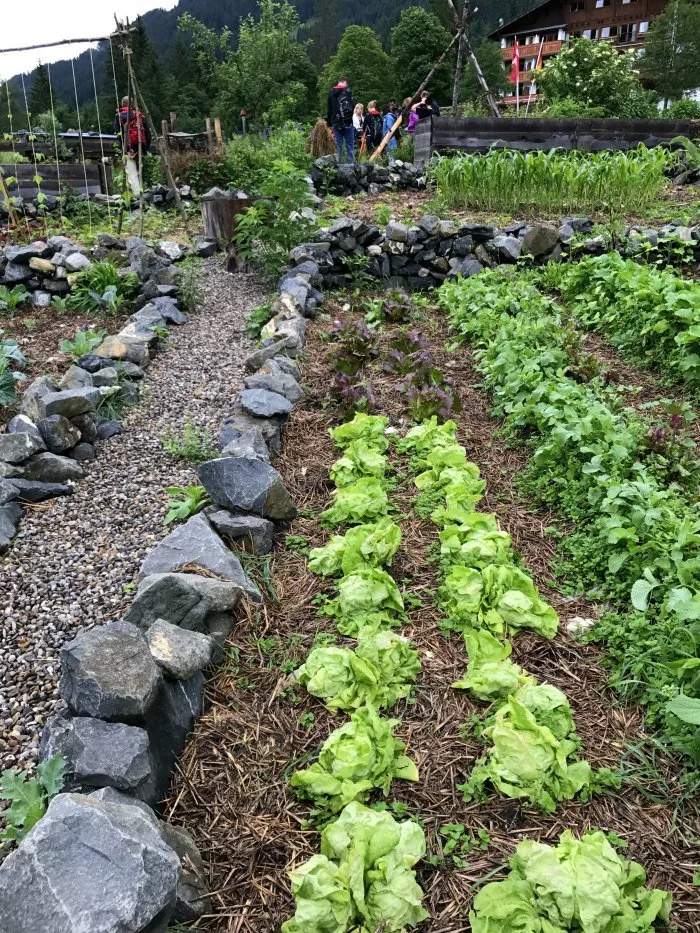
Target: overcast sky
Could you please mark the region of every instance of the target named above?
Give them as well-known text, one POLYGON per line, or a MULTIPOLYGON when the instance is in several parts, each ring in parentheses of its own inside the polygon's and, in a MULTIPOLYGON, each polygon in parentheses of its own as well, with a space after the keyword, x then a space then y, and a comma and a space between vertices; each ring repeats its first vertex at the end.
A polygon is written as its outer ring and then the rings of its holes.
MULTIPOLYGON (((68 39, 97 36, 107 36, 114 28, 114 12, 122 19, 126 17, 132 18, 153 9, 171 9, 177 4, 177 0, 32 0, 25 4, 16 0, 4 0, 0 36, 0 49, 15 48, 68 39)), ((48 63, 77 56, 89 46, 84 43, 71 46, 67 45, 30 52, 0 54, 0 80, 6 79, 17 73, 30 71, 40 62, 48 63)))

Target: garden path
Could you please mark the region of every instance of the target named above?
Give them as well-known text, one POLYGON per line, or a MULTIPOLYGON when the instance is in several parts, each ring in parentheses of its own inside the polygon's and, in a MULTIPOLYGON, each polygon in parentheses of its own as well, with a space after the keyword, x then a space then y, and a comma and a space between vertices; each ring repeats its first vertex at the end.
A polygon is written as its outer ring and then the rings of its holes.
POLYGON ((244 358, 253 346, 243 335, 244 315, 265 298, 261 282, 252 276, 227 274, 217 258, 206 262, 202 278, 202 304, 184 328, 173 328, 166 345, 147 372, 139 405, 124 415, 124 434, 99 444, 98 459, 87 465, 86 477, 76 485, 75 494, 29 509, 11 549, 0 560, 0 768, 30 767, 35 763, 43 723, 60 702, 56 687, 60 647, 81 629, 119 618, 129 600, 132 581, 147 551, 164 535, 165 487, 194 482, 194 467, 165 453, 160 440, 169 427, 180 433, 188 413, 196 426, 209 429, 215 441, 221 421, 229 411, 242 379, 244 358))

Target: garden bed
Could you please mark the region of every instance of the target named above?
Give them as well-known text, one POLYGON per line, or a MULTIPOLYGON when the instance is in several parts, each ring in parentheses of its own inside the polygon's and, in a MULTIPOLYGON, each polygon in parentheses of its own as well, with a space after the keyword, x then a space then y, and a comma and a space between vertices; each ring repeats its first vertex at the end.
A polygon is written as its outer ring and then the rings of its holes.
MULTIPOLYGON (((563 620, 553 642, 525 633, 514 640, 514 659, 538 678, 561 688, 571 702, 584 756, 595 766, 621 767, 628 777, 621 792, 582 803, 562 803, 551 817, 520 806, 516 801, 491 794, 487 803, 465 803, 458 789, 484 748, 473 735, 474 719, 484 708, 450 685, 463 676, 467 658, 460 637, 440 630, 442 615, 433 599, 439 581, 434 561, 436 528, 412 508, 416 493, 405 458, 389 453, 397 485, 389 496, 397 509, 404 540, 390 570, 407 598, 408 623, 399 630, 415 642, 423 665, 413 700, 399 702, 397 734, 418 766, 419 783, 394 782, 388 808, 396 817, 413 816, 424 826, 429 854, 417 872, 431 919, 425 928, 440 933, 468 930, 467 909, 480 884, 500 871, 522 837, 554 842, 565 827, 579 834, 596 826, 629 841, 625 855, 645 864, 651 884, 673 892, 674 919, 680 931, 696 930, 699 917, 691 873, 699 855, 690 840, 697 835, 697 814, 688 812, 678 823, 675 808, 682 791, 678 772, 670 762, 648 760, 633 751, 644 737, 640 710, 619 706, 608 691, 597 648, 580 644, 566 632, 567 621, 595 617, 599 608, 583 599, 569 599, 550 587, 554 544, 547 532, 553 516, 533 510, 517 494, 513 483, 527 460, 526 453, 506 447, 492 419, 468 350, 448 354, 449 332, 432 310, 416 313, 411 324, 425 336, 437 367, 451 376, 462 404, 457 438, 488 484, 479 510, 496 513, 542 593, 563 620)), ((293 682, 292 672, 304 661, 319 632, 333 632, 332 622, 317 615, 315 599, 332 588, 308 571, 302 551, 327 542, 317 514, 328 506, 331 490, 327 472, 337 457, 327 430, 343 418, 328 403, 329 358, 334 349, 322 337, 329 327, 319 327, 308 340, 304 376, 307 394, 289 422, 284 452, 276 463, 300 511, 285 541, 279 540, 272 567, 259 566, 263 579, 272 581, 269 601, 262 607, 252 607, 232 637, 227 666, 209 683, 210 711, 199 723, 166 810, 168 817, 191 831, 210 867, 214 909, 198 929, 270 932, 294 912, 286 871, 318 851, 318 833, 309 819, 309 806, 296 800, 287 780, 293 771, 308 765, 331 730, 344 722, 293 682)), ((377 410, 404 434, 405 396, 397 389, 396 378, 383 372, 387 343, 396 327, 386 324, 382 330, 383 355, 371 368, 377 410)))

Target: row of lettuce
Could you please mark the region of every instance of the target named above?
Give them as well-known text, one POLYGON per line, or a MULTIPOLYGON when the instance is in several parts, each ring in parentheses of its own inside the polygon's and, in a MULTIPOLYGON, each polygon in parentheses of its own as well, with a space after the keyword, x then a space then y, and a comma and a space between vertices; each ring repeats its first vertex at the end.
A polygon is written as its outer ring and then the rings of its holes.
POLYGON ((573 523, 573 530, 561 540, 562 570, 577 590, 603 598, 619 610, 599 620, 592 637, 605 642, 614 686, 645 705, 650 725, 664 730, 669 745, 700 764, 700 747, 696 727, 700 721, 700 625, 700 516, 696 505, 700 469, 685 429, 685 409, 668 405, 653 424, 626 406, 624 390, 612 383, 585 349, 565 310, 536 284, 556 284, 590 325, 615 328, 619 344, 655 361, 663 359, 668 373, 693 375, 692 341, 700 331, 699 292, 666 273, 608 256, 559 271, 512 275, 497 270, 443 285, 438 298, 459 338, 474 346, 477 366, 509 438, 531 444, 534 452, 520 482, 524 491, 573 523))
MULTIPOLYGON (((320 518, 327 527, 349 526, 345 534, 332 534, 326 546, 310 552, 309 570, 336 580, 337 596, 326 601, 322 612, 336 621, 340 634, 356 640, 356 647, 315 646, 298 674, 300 682, 330 709, 346 712, 351 720, 328 737, 315 764, 291 776, 291 785, 314 805, 316 815, 331 817, 321 834, 321 852, 291 873, 296 915, 283 926, 284 933, 363 930, 401 931, 427 918, 414 868, 425 853, 424 831, 415 820, 398 821, 387 811, 364 806, 375 789, 388 795, 393 779, 418 780, 417 768, 392 733, 399 720, 382 718, 379 711, 407 695, 421 668, 417 650, 393 629, 406 619, 400 588, 386 570, 401 544, 401 528, 390 518, 387 418, 360 414, 330 433, 343 453, 330 470, 335 486, 332 505, 320 518)), ((495 516, 475 511, 485 487, 478 470, 455 439, 454 422, 439 423, 435 417, 411 429, 397 444, 398 453, 409 457, 420 500, 435 503, 430 519, 439 527, 444 576, 438 599, 449 628, 463 633, 470 659, 465 678, 454 685, 491 704, 489 723, 481 735, 491 745, 461 789, 466 799, 483 796, 487 782, 501 793, 551 812, 558 801, 589 793, 602 783, 615 783, 610 773, 594 775, 589 764, 576 756, 578 744, 568 699, 555 686, 540 683, 510 660, 511 645, 504 636, 526 627, 550 639, 559 627, 556 613, 541 599, 528 575, 515 564, 509 536, 499 529, 495 516)), ((594 916, 601 931, 609 921, 619 933, 649 928, 655 919, 668 919, 670 895, 644 889, 644 869, 619 857, 602 832, 588 833, 580 840, 565 832, 556 848, 527 839, 519 845, 506 881, 488 883, 477 895, 470 918, 473 931, 484 933, 518 922, 547 923, 550 930, 595 929, 587 921, 594 916), (578 867, 582 859, 588 864, 584 877, 578 867)))

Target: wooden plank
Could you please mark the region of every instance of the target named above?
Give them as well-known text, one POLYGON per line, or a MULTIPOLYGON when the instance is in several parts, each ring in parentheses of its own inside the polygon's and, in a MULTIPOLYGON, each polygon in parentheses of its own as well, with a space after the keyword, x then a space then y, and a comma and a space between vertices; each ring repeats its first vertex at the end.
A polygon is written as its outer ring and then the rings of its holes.
POLYGON ((24 198, 35 198, 40 191, 46 195, 57 196, 70 188, 78 194, 96 194, 107 193, 105 186, 107 179, 106 168, 97 163, 92 163, 87 165, 67 163, 58 166, 54 163, 40 163, 37 173, 33 164, 7 165, 0 165, 0 168, 6 179, 11 176, 17 180, 7 186, 12 196, 20 196, 24 198), (40 186, 33 181, 35 173, 42 178, 40 186), (86 173, 88 183, 86 188, 85 179, 86 173))

